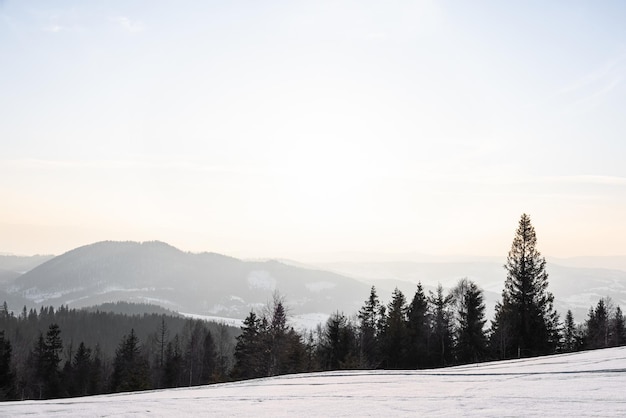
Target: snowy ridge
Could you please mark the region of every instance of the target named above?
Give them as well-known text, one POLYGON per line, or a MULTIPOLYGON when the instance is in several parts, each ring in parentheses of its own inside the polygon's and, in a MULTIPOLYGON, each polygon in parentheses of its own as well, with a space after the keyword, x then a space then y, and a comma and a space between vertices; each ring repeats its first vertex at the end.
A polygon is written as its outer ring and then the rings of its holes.
POLYGON ((423 371, 342 371, 293 375, 206 386, 46 401, 7 402, 2 404, 2 416, 164 416, 270 416, 274 417, 313 416, 524 416, 556 417, 561 416, 626 416, 626 347, 526 359, 487 363, 423 371))

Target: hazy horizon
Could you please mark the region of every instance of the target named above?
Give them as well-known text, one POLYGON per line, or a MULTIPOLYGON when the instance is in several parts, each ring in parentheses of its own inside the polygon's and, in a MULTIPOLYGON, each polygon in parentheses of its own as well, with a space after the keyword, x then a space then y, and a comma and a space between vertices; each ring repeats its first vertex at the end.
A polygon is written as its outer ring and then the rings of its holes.
MULTIPOLYGON (((138 243, 161 242, 174 247, 181 251, 194 254, 209 253, 215 253, 248 261, 278 260, 288 262, 309 264, 315 266, 332 268, 332 264, 353 263, 359 264, 376 263, 464 263, 490 262, 503 263, 506 259, 508 252, 496 255, 454 254, 442 254, 407 252, 370 252, 348 251, 303 253, 269 254, 263 254, 259 252, 249 253, 229 253, 208 249, 192 250, 160 240, 151 240, 147 241, 129 240, 118 241, 114 240, 102 240, 112 242, 134 242, 138 243)), ((626 271, 626 254, 616 254, 597 256, 590 256, 586 255, 566 257, 559 257, 541 253, 549 263, 563 264, 572 267, 617 269, 626 271)), ((58 253, 42 253, 24 254, 0 251, 0 256, 15 256, 20 257, 43 256, 58 256, 80 247, 92 245, 103 241, 85 243, 62 251, 58 253)))
POLYGON ((111 2, 101 3, 2 0, 0 4, 0 111, 4 117, 0 129, 0 252, 18 254, 57 254, 98 241, 163 241, 188 252, 210 251, 243 258, 294 258, 308 254, 428 254, 444 257, 459 255, 506 257, 521 214, 528 213, 536 230, 539 250, 547 257, 626 255, 626 140, 626 4, 616 1, 597 3, 570 1, 509 3, 433 1, 299 3, 274 1, 242 5, 230 3, 111 2))

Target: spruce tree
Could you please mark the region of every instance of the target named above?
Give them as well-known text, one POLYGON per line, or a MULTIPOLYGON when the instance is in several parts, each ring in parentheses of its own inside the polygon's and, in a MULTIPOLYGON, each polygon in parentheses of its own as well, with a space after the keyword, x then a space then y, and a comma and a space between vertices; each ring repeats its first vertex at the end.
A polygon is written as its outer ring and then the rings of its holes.
POLYGON ((402 292, 397 288, 394 289, 391 302, 388 305, 383 341, 384 358, 387 368, 398 369, 407 367, 408 346, 407 313, 406 299, 402 292))
POLYGON ((432 314, 431 318, 432 322, 431 328, 432 332, 431 339, 432 340, 430 356, 434 366, 441 367, 448 365, 452 359, 452 326, 449 308, 452 298, 450 295, 444 296, 443 288, 440 283, 435 294, 431 293, 429 299, 432 314))
POLYGON ((321 335, 319 350, 320 363, 325 370, 335 370, 354 367, 353 360, 355 341, 355 332, 354 328, 343 313, 335 312, 328 319, 321 335))
POLYGON ((626 328, 625 319, 621 309, 619 306, 617 306, 614 315, 612 319, 612 327, 611 346, 621 346, 626 344, 626 328))
POLYGON ((182 386, 183 382, 182 376, 183 372, 183 358, 180 346, 180 342, 178 334, 176 334, 172 341, 168 342, 165 353, 164 374, 164 381, 163 383, 165 387, 175 387, 182 386))
POLYGON ((50 398, 59 397, 63 391, 59 366, 61 359, 60 355, 63 349, 63 345, 60 336, 61 332, 57 324, 50 324, 44 343, 44 350, 42 362, 42 370, 44 381, 44 389, 45 397, 50 398))
POLYGON ((586 323, 587 327, 586 337, 585 339, 587 348, 594 349, 607 347, 609 344, 609 334, 610 330, 609 315, 606 302, 604 298, 603 298, 598 301, 595 310, 592 307, 589 312, 588 318, 586 323))
POLYGON ((578 338, 576 325, 574 321, 572 311, 568 309, 565 319, 563 335, 563 351, 568 352, 576 351, 578 348, 578 338))
POLYGON ((207 383, 215 381, 216 367, 216 356, 215 343, 211 332, 207 330, 203 343, 203 353, 202 368, 201 383, 207 383))
POLYGON ((271 376, 283 373, 282 367, 283 359, 285 354, 287 342, 287 315, 281 298, 277 295, 275 295, 271 320, 269 324, 269 334, 267 340, 269 345, 267 349, 269 356, 267 365, 266 363, 267 376, 271 376))
POLYGON ((458 308, 458 322, 456 330, 456 345, 455 350, 457 360, 462 363, 478 362, 484 359, 487 351, 487 340, 484 329, 485 320, 484 315, 485 308, 482 292, 474 282, 463 278, 457 286, 457 292, 456 300, 458 308))
POLYGON ((91 355, 91 349, 87 348, 83 342, 81 342, 72 361, 72 368, 70 390, 70 394, 73 396, 82 396, 90 394, 90 390, 91 376, 93 371, 93 367, 91 355))
POLYGON ((496 306, 496 312, 492 330, 492 346, 500 358, 541 355, 554 352, 558 342, 558 317, 553 307, 554 296, 548 291, 548 275, 545 268, 546 262, 536 247, 537 241, 535 231, 528 215, 522 214, 505 266, 507 275, 501 301, 496 306))
POLYGON ((13 372, 11 369, 12 347, 10 341, 6 339, 4 329, 0 333, 0 401, 9 400, 14 398, 14 389, 15 377, 13 372))
POLYGON ((421 282, 419 282, 415 294, 408 308, 407 316, 408 348, 408 367, 419 369, 429 367, 430 363, 429 357, 430 329, 430 320, 428 302, 423 289, 421 282))
POLYGON ((235 359, 235 364, 232 372, 233 378, 244 379, 254 378, 262 376, 261 367, 261 361, 262 353, 260 353, 260 321, 252 310, 244 321, 241 334, 237 338, 234 355, 235 359))
POLYGON ((124 336, 116 352, 112 377, 112 390, 116 392, 122 392, 150 389, 150 381, 149 364, 142 354, 138 339, 133 328, 128 336, 124 336))
POLYGON ((360 310, 358 314, 359 324, 359 366, 362 368, 375 368, 380 362, 379 358, 380 354, 379 344, 382 321, 384 314, 384 309, 379 300, 374 286, 372 286, 368 300, 366 300, 364 305, 360 310))

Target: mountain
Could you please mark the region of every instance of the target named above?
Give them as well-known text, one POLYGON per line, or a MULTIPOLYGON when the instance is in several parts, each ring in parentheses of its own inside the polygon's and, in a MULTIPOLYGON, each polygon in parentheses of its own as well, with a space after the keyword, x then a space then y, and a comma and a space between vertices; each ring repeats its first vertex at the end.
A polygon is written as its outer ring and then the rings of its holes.
MULTIPOLYGON (((161 242, 117 242, 107 241, 80 247, 54 258, 0 258, 0 302, 6 300, 10 308, 17 311, 23 306, 64 304, 73 307, 84 307, 119 301, 150 303, 179 312, 210 317, 244 318, 250 310, 262 307, 271 299, 274 290, 278 290, 295 316, 308 316, 308 321, 323 321, 323 316, 338 310, 350 315, 356 313, 368 296, 370 287, 375 284, 382 303, 388 303, 394 288, 398 287, 410 302, 417 283, 422 282, 427 293, 440 283, 446 288, 451 288, 463 277, 470 278, 484 290, 487 318, 491 320, 496 302, 500 299, 506 273, 503 267, 505 259, 481 257, 463 259, 459 262, 441 261, 432 258, 427 261, 389 262, 339 262, 310 265, 287 260, 245 261, 214 253, 188 253, 161 242), (30 263, 34 268, 23 274, 15 270, 26 267, 30 263)), ((626 309, 626 271, 613 268, 583 268, 585 259, 562 260, 566 265, 558 264, 556 259, 548 261, 549 289, 555 296, 555 306, 562 316, 571 308, 577 322, 585 321, 590 306, 595 306, 600 298, 610 296, 614 303, 626 309)), ((610 266, 619 265, 621 257, 606 258, 610 266)), ((601 265, 602 257, 588 260, 592 266, 601 265)))
MULTIPOLYGON (((15 275, 18 276, 53 258, 53 255, 20 256, 7 254, 2 254, 0 257, 0 272, 10 272, 15 275)), ((0 281, 2 281, 2 275, 0 275, 0 281)))
POLYGON ((245 261, 213 253, 187 253, 161 242, 115 242, 107 241, 81 247, 49 260, 6 284, 4 291, 10 295, 24 298, 32 303, 57 306, 63 304, 72 307, 82 307, 117 301, 152 303, 174 310, 187 313, 242 318, 253 308, 261 307, 271 300, 274 289, 279 290, 293 314, 329 313, 339 309, 349 313, 355 312, 369 294, 369 286, 356 280, 333 273, 287 265, 276 261, 245 261))
POLYGON ((235 416, 280 417, 306 416, 311 417, 383 416, 406 417, 426 416, 525 417, 626 417, 623 389, 626 384, 626 346, 568 354, 493 362, 430 370, 346 370, 330 372, 298 374, 204 386, 61 399, 2 402, 2 414, 13 417, 150 416, 235 416))

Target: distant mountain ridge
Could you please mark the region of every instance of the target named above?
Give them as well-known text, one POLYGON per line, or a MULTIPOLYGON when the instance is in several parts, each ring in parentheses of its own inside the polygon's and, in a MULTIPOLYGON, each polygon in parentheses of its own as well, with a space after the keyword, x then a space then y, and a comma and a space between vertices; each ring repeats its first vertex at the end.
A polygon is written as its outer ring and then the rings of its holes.
POLYGON ((15 279, 4 284, 6 293, 19 296, 35 304, 59 305, 64 304, 74 308, 116 301, 151 303, 173 310, 198 314, 243 317, 253 308, 261 306, 270 300, 275 289, 285 296, 294 313, 331 312, 338 309, 353 310, 367 297, 370 288, 361 282, 333 273, 290 266, 276 261, 249 262, 214 253, 188 253, 158 241, 141 243, 105 241, 77 248, 47 261, 15 279))
MULTIPOLYGON (((291 261, 246 261, 215 253, 187 253, 163 242, 126 242, 104 241, 76 248, 57 257, 39 258, 18 257, 9 260, 12 267, 33 264, 37 266, 23 274, 6 268, 0 256, 0 301, 6 300, 12 310, 20 310, 22 306, 57 305, 62 304, 77 308, 118 301, 155 304, 174 311, 216 317, 244 318, 251 309, 260 308, 270 300, 275 288, 285 297, 293 315, 324 314, 341 311, 349 315, 356 313, 367 297, 371 286, 376 285, 381 302, 388 303, 393 288, 398 287, 410 301, 414 293, 416 284, 419 280, 428 292, 440 282, 446 289, 454 286, 460 278, 467 277, 476 282, 485 292, 488 320, 492 319, 493 307, 500 297, 506 275, 503 265, 505 258, 466 258, 456 262, 441 261, 401 262, 340 262, 312 265, 291 261)), ((554 292, 556 308, 563 318, 567 309, 572 309, 576 322, 585 320, 590 306, 595 305, 601 297, 609 296, 624 309, 626 305, 626 270, 578 267, 585 259, 573 259, 548 261, 547 268, 550 278, 549 291, 554 292), (559 265, 556 261, 569 262, 577 266, 559 265)), ((620 264, 621 257, 606 258, 612 266, 620 264)), ((603 258, 591 258, 596 264, 603 258)))

